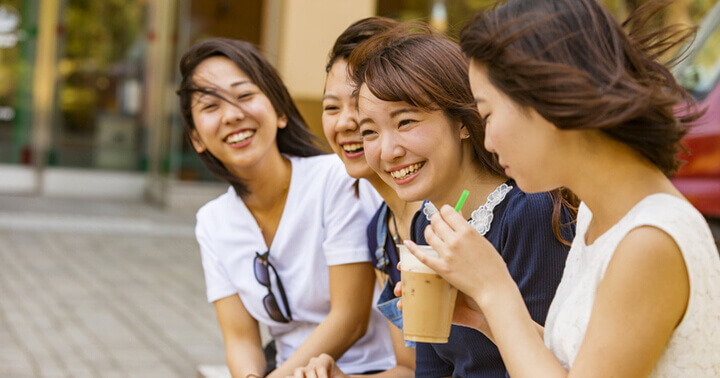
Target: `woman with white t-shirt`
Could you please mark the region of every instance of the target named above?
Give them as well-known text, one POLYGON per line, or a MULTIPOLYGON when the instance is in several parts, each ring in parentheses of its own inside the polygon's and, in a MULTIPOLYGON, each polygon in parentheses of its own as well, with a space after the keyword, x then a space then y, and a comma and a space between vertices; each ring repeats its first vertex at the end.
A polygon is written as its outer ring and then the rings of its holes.
POLYGON ((705 219, 683 196, 667 177, 677 171, 680 141, 698 115, 694 108, 679 109, 690 97, 658 59, 692 35, 676 27, 648 30, 666 2, 649 1, 622 25, 596 0, 512 0, 479 15, 461 32, 460 45, 471 60, 469 78, 478 111, 485 119, 485 147, 497 154, 504 170, 525 191, 534 192, 567 187, 583 200, 577 216, 577 230, 558 289, 549 310, 544 328, 533 321, 507 268, 490 243, 467 226, 461 215, 445 205, 424 233, 440 258, 418 257, 472 299, 463 323, 471 323, 496 343, 511 377, 720 377, 720 257, 705 219))
POLYGON ((322 155, 277 73, 250 43, 227 39, 209 39, 192 46, 181 59, 182 82, 179 90, 181 109, 190 141, 202 160, 211 171, 231 185, 227 192, 198 210, 196 232, 206 279, 208 300, 214 303, 226 347, 226 357, 231 373, 239 377, 265 376, 266 370, 258 323, 268 325, 277 347, 277 369, 268 372, 270 377, 285 377, 320 353, 331 354, 346 371, 357 373, 385 370, 395 364, 387 328, 380 314, 370 310, 374 292, 374 275, 367 248, 365 229, 373 208, 368 209, 355 194, 354 181, 346 173, 343 165, 335 155, 322 155))

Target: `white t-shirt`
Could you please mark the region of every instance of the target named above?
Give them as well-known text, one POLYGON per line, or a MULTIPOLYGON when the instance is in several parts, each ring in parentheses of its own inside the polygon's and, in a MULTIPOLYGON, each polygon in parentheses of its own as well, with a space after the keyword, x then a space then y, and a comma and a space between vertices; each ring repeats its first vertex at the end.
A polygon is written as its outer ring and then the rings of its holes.
MULTIPOLYGON (((291 181, 285 207, 271 246, 269 260, 276 269, 285 289, 293 320, 285 324, 272 320, 267 313, 262 301, 269 291, 255 279, 253 264, 256 252, 263 253, 268 250, 260 229, 252 215, 232 187, 226 193, 204 205, 197 213, 196 237, 200 246, 209 303, 237 293, 248 312, 258 321, 267 325, 276 342, 278 366, 295 352, 330 311, 329 277, 328 266, 370 261, 365 229, 374 210, 363 209, 363 202, 368 203, 368 197, 362 201, 355 196, 354 181, 347 174, 341 161, 334 154, 308 158, 288 157, 292 165, 291 181)), ((351 347, 336 363, 346 373, 358 373, 373 370, 385 370, 395 366, 395 358, 387 326, 381 314, 373 309, 366 334, 351 347)), ((273 290, 278 303, 283 307, 274 276, 271 272, 273 290)))
POLYGON ((589 246, 585 244, 585 235, 593 216, 590 210, 583 202, 580 207, 577 218, 576 235, 570 250, 563 275, 548 313, 544 333, 544 342, 567 370, 572 366, 584 338, 589 322, 598 287, 618 245, 631 230, 643 226, 653 226, 663 231, 673 238, 683 255, 690 283, 690 294, 686 311, 682 321, 674 331, 650 376, 655 377, 720 377, 720 259, 709 228, 701 214, 689 202, 667 194, 653 194, 640 201, 618 222, 589 246))

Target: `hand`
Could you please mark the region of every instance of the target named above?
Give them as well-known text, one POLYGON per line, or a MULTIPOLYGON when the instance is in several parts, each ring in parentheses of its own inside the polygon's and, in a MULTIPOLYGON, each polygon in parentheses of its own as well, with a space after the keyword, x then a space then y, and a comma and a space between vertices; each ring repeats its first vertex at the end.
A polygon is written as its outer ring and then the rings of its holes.
POLYGON ((492 340, 492 333, 485 317, 481 309, 473 299, 462 292, 458 292, 452 322, 454 324, 463 326, 475 329, 481 332, 492 340))
MULTIPOLYGON (((399 310, 402 310, 402 281, 398 281, 394 289, 394 293, 399 299, 396 305, 399 310)), ((399 268, 400 262, 399 264, 398 262, 398 270, 399 268)))
POLYGON ((329 354, 321 354, 320 356, 312 358, 309 362, 307 366, 300 368, 296 368, 294 372, 293 378, 339 378, 348 377, 337 366, 334 359, 329 354))
POLYGON ((487 294, 500 287, 507 285, 517 286, 512 279, 502 258, 491 243, 470 226, 462 215, 449 206, 445 205, 431 219, 431 225, 425 229, 425 237, 428 242, 439 255, 439 257, 431 257, 420 252, 412 241, 405 241, 405 245, 420 261, 432 269, 460 291, 468 295, 482 308, 483 303, 482 299, 487 294))

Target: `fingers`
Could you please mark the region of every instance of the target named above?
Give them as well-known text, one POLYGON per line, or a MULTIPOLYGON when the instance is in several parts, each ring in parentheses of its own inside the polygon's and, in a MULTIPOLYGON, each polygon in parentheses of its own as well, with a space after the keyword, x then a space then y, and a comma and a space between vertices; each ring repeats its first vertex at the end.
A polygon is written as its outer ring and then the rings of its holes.
POLYGON ((452 207, 448 205, 443 205, 438 213, 441 214, 443 219, 451 229, 458 231, 469 226, 466 219, 461 212, 456 212, 452 207))
POLYGON ((419 261, 437 272, 443 271, 439 268, 442 266, 442 261, 440 257, 436 257, 430 256, 423 252, 419 250, 414 242, 405 239, 404 244, 408 249, 419 261))
POLYGON ((401 281, 397 283, 394 289, 394 293, 396 297, 401 297, 402 295, 402 283, 401 281))

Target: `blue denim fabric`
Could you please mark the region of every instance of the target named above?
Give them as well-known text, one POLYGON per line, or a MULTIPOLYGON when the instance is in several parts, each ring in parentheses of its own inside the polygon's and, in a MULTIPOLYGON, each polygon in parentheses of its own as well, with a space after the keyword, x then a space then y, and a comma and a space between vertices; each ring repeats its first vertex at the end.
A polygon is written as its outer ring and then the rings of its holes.
MULTIPOLYGON (((401 330, 403 329, 402 311, 397 308, 397 303, 400 299, 393 294, 393 287, 389 280, 386 280, 386 283, 377 301, 377 308, 387 319, 401 330)), ((416 342, 405 340, 405 345, 412 348, 416 348, 416 342)))

